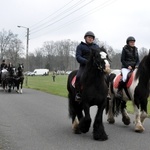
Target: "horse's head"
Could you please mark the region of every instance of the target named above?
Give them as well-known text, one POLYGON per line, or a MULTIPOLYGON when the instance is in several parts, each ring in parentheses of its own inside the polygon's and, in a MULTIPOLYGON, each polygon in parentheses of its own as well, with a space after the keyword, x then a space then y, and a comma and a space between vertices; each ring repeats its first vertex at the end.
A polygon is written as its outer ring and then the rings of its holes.
POLYGON ((110 73, 110 62, 109 64, 110 58, 109 60, 108 55, 106 51, 102 46, 100 49, 93 49, 92 52, 93 65, 98 69, 104 72, 109 73, 110 73))
POLYGON ((19 72, 23 72, 24 68, 23 64, 19 64, 18 71, 19 72))

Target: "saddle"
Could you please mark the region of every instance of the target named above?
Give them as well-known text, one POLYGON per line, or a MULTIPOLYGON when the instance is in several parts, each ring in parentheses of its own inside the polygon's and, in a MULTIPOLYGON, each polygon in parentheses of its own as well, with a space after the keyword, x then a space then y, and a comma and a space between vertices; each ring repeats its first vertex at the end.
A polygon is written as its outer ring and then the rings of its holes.
MULTIPOLYGON (((131 85, 134 78, 135 73, 133 72, 129 72, 127 76, 126 86, 128 89, 131 85)), ((122 73, 121 73, 115 77, 113 86, 114 88, 118 88, 119 83, 122 78, 122 73)))

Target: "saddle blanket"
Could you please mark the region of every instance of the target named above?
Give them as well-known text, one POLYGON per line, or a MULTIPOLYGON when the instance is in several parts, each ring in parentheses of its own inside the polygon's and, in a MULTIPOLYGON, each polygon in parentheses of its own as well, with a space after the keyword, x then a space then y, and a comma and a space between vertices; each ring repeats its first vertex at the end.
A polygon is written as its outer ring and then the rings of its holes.
POLYGON ((75 89, 75 86, 76 76, 74 76, 71 82, 72 85, 75 89))
MULTIPOLYGON (((119 83, 122 78, 122 75, 120 74, 115 77, 113 86, 114 88, 118 88, 119 83)), ((129 88, 131 85, 134 78, 135 74, 133 71, 130 76, 128 78, 126 83, 126 87, 129 88)))

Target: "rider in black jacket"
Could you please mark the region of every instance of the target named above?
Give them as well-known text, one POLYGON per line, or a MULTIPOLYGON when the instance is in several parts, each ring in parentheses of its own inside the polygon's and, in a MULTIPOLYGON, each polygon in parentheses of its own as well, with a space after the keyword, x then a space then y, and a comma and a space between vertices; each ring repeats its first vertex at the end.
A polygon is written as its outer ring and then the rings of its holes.
POLYGON ((85 41, 85 42, 86 43, 82 42, 77 46, 76 53, 76 59, 80 65, 79 69, 77 73, 75 85, 76 89, 76 95, 75 100, 80 102, 81 100, 81 96, 80 89, 81 91, 80 78, 81 76, 85 67, 90 55, 91 49, 97 49, 100 47, 97 44, 93 43, 93 42, 95 38, 95 36, 93 32, 89 31, 87 32, 86 32, 84 37, 85 41))
POLYGON ((119 98, 122 98, 122 90, 125 85, 127 78, 128 73, 132 70, 133 70, 137 67, 138 67, 140 60, 139 62, 139 57, 137 47, 135 47, 135 41, 136 41, 134 37, 131 36, 127 38, 126 43, 127 43, 123 48, 121 56, 122 68, 121 70, 122 74, 122 79, 119 84, 118 88, 117 95, 119 98))
POLYGON ((7 63, 6 65, 5 60, 2 60, 2 63, 0 67, 0 70, 6 69, 7 67, 7 63))

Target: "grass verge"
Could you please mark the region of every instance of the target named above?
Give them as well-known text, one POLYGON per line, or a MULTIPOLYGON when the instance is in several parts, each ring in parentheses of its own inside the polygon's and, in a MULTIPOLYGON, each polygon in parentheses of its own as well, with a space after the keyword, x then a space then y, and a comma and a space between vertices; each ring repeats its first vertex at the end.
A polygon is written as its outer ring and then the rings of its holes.
MULTIPOLYGON (((67 88, 67 79, 68 75, 60 75, 56 76, 55 82, 53 82, 52 77, 51 75, 47 76, 28 76, 28 86, 26 87, 24 83, 24 87, 38 90, 46 92, 52 94, 61 96, 66 97, 67 97, 68 93, 67 88)), ((133 102, 129 101, 127 103, 127 108, 128 112, 133 113, 133 108, 132 103, 133 102)), ((150 99, 149 97, 148 108, 148 113, 150 116, 150 99)))

